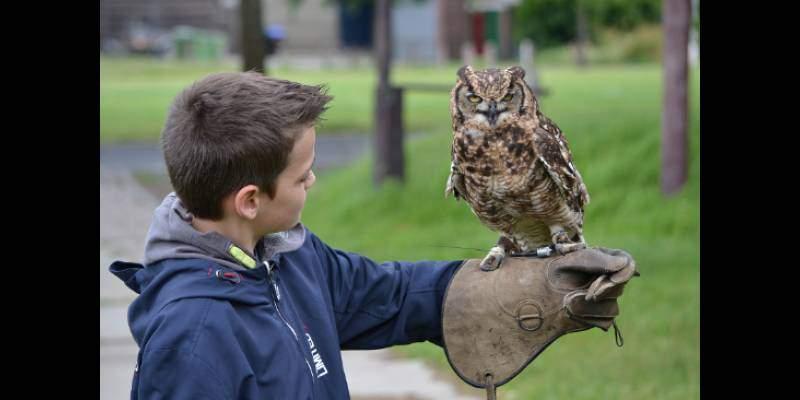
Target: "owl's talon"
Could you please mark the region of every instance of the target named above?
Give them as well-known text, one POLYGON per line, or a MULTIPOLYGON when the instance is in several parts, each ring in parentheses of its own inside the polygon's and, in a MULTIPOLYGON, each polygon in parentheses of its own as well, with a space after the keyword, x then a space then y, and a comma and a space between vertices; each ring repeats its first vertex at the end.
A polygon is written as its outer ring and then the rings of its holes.
POLYGON ((571 241, 568 235, 564 230, 559 230, 561 231, 554 232, 552 235, 552 240, 554 244, 559 244, 570 243, 571 241))
POLYGON ((586 243, 558 243, 554 245, 557 253, 562 255, 576 251, 586 249, 586 243))
POLYGON ((502 262, 505 257, 505 252, 502 248, 498 247, 493 247, 490 251, 488 255, 482 260, 479 266, 481 270, 486 271, 491 271, 496 270, 500 266, 502 262))
POLYGON ((502 260, 498 261, 498 258, 494 256, 489 256, 482 261, 480 265, 480 269, 484 271, 492 271, 497 269, 501 263, 502 260))

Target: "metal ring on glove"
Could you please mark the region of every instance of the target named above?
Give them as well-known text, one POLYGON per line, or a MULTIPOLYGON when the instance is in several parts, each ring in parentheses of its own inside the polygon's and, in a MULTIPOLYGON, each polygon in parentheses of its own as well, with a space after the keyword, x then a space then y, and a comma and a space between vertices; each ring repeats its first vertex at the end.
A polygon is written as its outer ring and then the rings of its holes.
POLYGON ((532 332, 537 330, 542 326, 543 322, 542 311, 538 304, 529 298, 519 303, 516 308, 515 317, 520 328, 526 331, 532 332))

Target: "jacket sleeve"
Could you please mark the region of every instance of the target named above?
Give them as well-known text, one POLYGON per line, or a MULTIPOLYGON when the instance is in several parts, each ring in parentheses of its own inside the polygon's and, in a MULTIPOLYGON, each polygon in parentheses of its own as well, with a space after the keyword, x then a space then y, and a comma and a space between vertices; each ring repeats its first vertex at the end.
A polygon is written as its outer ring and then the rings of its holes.
POLYGON ((320 258, 330 294, 338 332, 342 349, 373 349, 428 340, 442 346, 441 310, 444 293, 451 278, 463 261, 453 261, 387 262, 379 264, 363 256, 331 248, 312 234, 311 239, 320 258))
POLYGON ((233 396, 210 366, 191 352, 174 349, 153 350, 145 353, 134 376, 132 399, 161 399, 188 400, 192 399, 205 400, 231 399, 233 396))

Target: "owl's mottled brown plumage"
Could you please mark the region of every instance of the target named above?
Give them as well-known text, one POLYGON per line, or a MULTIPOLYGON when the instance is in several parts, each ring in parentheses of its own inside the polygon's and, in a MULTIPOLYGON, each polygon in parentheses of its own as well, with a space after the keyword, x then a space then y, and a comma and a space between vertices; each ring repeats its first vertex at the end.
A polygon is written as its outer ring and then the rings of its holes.
POLYGON ((585 245, 582 234, 584 206, 589 203, 589 196, 580 174, 574 165, 567 141, 558 126, 540 112, 537 100, 524 80, 525 71, 519 67, 474 71, 466 65, 459 70, 457 82, 451 93, 451 113, 453 122, 452 165, 446 193, 465 200, 482 223, 502 236, 484 260, 481 268, 492 269, 498 266, 507 252, 529 252, 555 243, 560 252, 572 251, 585 245))

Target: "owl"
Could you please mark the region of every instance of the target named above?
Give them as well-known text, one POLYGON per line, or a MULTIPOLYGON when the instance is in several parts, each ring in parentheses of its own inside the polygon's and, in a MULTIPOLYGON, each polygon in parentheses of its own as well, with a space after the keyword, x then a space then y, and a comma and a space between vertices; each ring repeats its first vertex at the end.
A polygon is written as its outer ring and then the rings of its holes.
POLYGON ((583 212, 590 199, 584 182, 573 162, 567 141, 558 126, 541 113, 536 97, 524 80, 525 72, 521 67, 475 71, 468 65, 458 69, 458 79, 451 93, 450 109, 452 118, 453 137, 451 149, 451 167, 445 190, 445 196, 453 195, 456 200, 463 199, 483 225, 501 234, 497 242, 481 262, 482 270, 497 269, 506 255, 548 255, 553 251, 563 254, 587 247, 583 235, 583 212))

